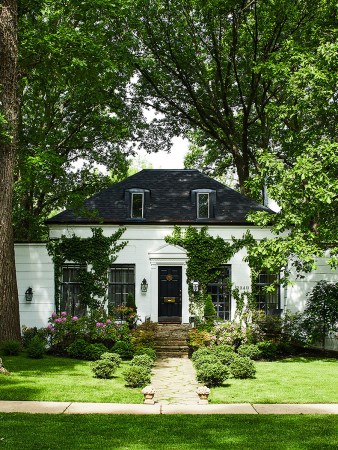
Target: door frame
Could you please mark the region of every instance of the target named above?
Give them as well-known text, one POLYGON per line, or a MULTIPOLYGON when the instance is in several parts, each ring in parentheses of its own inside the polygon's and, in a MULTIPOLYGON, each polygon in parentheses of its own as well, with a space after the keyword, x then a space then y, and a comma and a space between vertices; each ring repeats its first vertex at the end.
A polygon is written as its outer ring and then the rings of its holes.
MULTIPOLYGON (((177 266, 171 265, 159 265, 158 268, 158 322, 175 323, 182 323, 182 266, 178 265, 177 266), (177 297, 175 294, 175 298, 179 298, 179 302, 175 302, 175 307, 178 303, 178 314, 169 314, 165 315, 163 309, 161 312, 161 303, 162 305, 161 298, 161 283, 161 270, 166 269, 170 272, 170 268, 177 270, 178 274, 177 279, 178 282, 177 287, 177 297)), ((170 302, 167 309, 175 309, 170 307, 170 302)), ((166 282, 169 283, 169 281, 166 282)))

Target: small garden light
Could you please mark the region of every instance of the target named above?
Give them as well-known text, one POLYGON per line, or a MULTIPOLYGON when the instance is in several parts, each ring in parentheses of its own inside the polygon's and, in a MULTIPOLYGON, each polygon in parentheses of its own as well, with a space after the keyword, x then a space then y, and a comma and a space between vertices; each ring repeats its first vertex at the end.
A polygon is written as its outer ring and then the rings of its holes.
POLYGON ((33 289, 31 287, 27 287, 29 288, 25 291, 25 299, 27 302, 31 302, 33 298, 33 289))
POLYGON ((148 289, 148 284, 145 278, 144 278, 141 283, 141 292, 146 293, 148 289))

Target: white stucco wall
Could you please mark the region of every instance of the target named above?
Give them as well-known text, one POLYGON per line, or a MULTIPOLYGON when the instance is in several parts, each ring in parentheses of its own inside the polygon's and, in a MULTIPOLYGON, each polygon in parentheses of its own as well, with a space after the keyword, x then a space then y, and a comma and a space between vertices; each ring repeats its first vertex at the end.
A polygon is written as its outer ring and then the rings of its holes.
MULTIPOLYGON (((171 234, 174 226, 146 225, 137 225, 131 224, 123 235, 122 240, 128 241, 128 245, 119 253, 116 263, 125 264, 135 264, 135 298, 138 308, 138 313, 143 321, 149 315, 154 322, 158 320, 158 267, 163 266, 182 266, 182 320, 185 324, 189 319, 188 288, 186 284, 186 265, 187 259, 184 250, 177 247, 166 245, 164 237, 171 234), (140 284, 145 277, 149 285, 147 293, 141 293, 140 284)), ((15 244, 16 253, 17 275, 19 292, 21 325, 42 327, 47 325, 48 318, 54 310, 54 270, 52 261, 47 252, 44 244, 15 244), (24 293, 29 286, 33 288, 34 296, 32 304, 26 303, 24 293)), ((318 269, 301 280, 295 281, 294 285, 281 290, 281 309, 295 311, 302 311, 305 305, 306 295, 319 280, 324 279, 331 281, 338 281, 338 271, 331 272, 324 259, 319 259, 318 264, 318 269)), ((250 290, 250 269, 243 259, 246 251, 242 250, 227 263, 231 265, 232 283, 242 291, 250 290)), ((250 228, 254 238, 258 240, 271 235, 270 230, 250 227, 226 227, 210 226, 208 232, 214 236, 218 235, 230 242, 232 237, 240 238, 250 228)), ((74 233, 82 237, 88 237, 92 235, 90 226, 79 226, 68 228, 53 225, 50 229, 50 239, 59 238, 63 235, 70 235, 74 233)), ((105 235, 111 235, 119 227, 113 226, 102 226, 105 235)), ((231 311, 233 316, 237 307, 232 299, 231 311)))

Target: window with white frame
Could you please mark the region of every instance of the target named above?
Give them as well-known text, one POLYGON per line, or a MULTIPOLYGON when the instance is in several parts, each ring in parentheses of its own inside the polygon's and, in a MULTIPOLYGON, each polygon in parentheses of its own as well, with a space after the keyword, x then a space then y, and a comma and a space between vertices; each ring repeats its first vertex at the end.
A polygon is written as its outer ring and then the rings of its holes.
POLYGON ((76 316, 80 317, 85 315, 87 310, 86 306, 81 303, 80 295, 81 293, 81 282, 79 278, 80 273, 87 270, 86 265, 81 265, 68 263, 63 265, 61 270, 60 291, 60 311, 65 311, 72 316, 76 316))
POLYGON ((110 312, 113 308, 118 306, 125 305, 127 300, 128 295, 132 295, 135 299, 135 265, 131 264, 115 264, 111 266, 109 273, 108 303, 108 311, 110 312))

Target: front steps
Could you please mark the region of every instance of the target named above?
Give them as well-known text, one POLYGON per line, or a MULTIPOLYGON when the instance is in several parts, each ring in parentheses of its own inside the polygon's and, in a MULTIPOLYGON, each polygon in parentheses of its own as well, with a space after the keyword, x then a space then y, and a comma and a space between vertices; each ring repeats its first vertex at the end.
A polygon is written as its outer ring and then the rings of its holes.
POLYGON ((158 357, 161 358, 177 357, 178 358, 188 358, 189 353, 188 340, 188 335, 192 325, 186 324, 178 324, 168 323, 164 324, 158 324, 158 328, 155 339, 155 349, 158 357))

